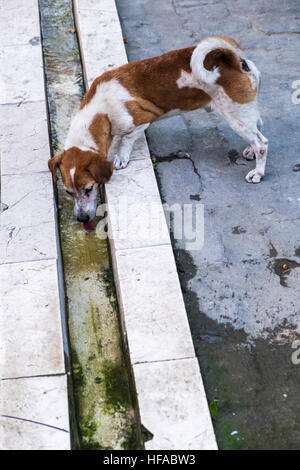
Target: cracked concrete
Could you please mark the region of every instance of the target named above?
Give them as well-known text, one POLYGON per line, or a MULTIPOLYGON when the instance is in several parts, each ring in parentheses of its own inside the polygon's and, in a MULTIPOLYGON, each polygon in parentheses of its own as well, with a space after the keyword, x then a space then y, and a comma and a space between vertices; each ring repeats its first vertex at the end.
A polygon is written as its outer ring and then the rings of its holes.
POLYGON ((2 415, 2 418, 6 418, 16 420, 25 421, 23 422, 28 422, 42 426, 48 427, 54 429, 65 432, 70 432, 66 430, 55 426, 47 425, 47 424, 32 420, 30 420, 22 418, 15 416, 2 415))
POLYGON ((300 7, 296 1, 250 2, 244 0, 226 1, 174 0, 158 1, 116 0, 130 62, 197 43, 202 37, 215 34, 232 36, 244 47, 248 58, 254 61, 262 73, 260 108, 265 125, 264 132, 270 143, 266 177, 260 185, 248 185, 243 177, 255 164, 241 158, 241 152, 247 146, 218 115, 199 110, 153 124, 147 132, 150 151, 156 157, 155 168, 163 200, 169 204, 203 203, 205 208, 205 242, 203 250, 187 252, 184 248, 184 241, 174 241, 173 246, 197 355, 199 359, 209 400, 217 399, 219 411, 214 421, 219 447, 226 449, 300 449, 299 368, 291 363, 292 342, 299 337, 300 304, 299 300, 300 260, 299 128, 300 106, 292 103, 293 81, 300 79, 299 49, 300 45, 299 29, 300 7), (183 156, 186 151, 191 157, 183 156))

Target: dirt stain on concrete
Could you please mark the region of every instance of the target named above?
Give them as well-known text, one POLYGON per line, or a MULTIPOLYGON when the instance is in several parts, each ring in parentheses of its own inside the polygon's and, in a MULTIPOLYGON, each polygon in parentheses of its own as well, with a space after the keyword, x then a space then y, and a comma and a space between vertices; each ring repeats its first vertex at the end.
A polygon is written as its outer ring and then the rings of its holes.
POLYGON ((279 276, 280 281, 280 285, 285 286, 283 287, 288 287, 288 277, 291 273, 292 270, 296 268, 300 268, 300 263, 296 262, 296 261, 284 258, 279 258, 277 259, 276 259, 268 265, 269 269, 279 276))
MULTIPOLYGON (((218 414, 212 417, 218 443, 221 449, 249 450, 256 449, 266 450, 271 449, 300 449, 300 404, 298 398, 300 383, 300 369, 291 362, 292 349, 291 345, 294 338, 300 338, 292 325, 282 325, 280 329, 288 332, 281 345, 270 340, 258 339, 249 344, 245 331, 234 329, 231 324, 222 325, 211 319, 200 310, 197 294, 189 289, 189 281, 197 275, 197 270, 189 253, 175 248, 174 252, 197 357, 198 356, 209 404, 218 399, 218 414)), ((278 330, 272 332, 274 338, 278 335, 278 330)))

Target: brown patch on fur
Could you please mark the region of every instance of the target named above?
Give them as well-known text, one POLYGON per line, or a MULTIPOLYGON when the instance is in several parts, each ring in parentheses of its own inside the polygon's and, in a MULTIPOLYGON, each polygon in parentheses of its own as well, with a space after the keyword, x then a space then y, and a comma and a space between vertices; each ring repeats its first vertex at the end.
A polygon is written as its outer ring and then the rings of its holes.
POLYGON ((54 181, 57 181, 56 169, 57 165, 61 173, 63 182, 66 188, 78 190, 96 183, 106 183, 110 178, 113 171, 113 164, 107 161, 103 154, 90 151, 84 151, 76 147, 72 147, 61 154, 49 160, 48 163, 49 168, 52 172, 54 181), (70 172, 70 170, 75 167, 74 181, 73 182, 70 172))
POLYGON ((233 46, 239 49, 241 49, 241 47, 233 38, 225 36, 216 36, 217 39, 220 39, 225 41, 229 43, 233 46))
POLYGON ((240 61, 235 53, 229 49, 223 48, 217 48, 206 54, 203 64, 206 69, 212 71, 215 67, 219 67, 225 64, 226 65, 238 71, 242 71, 240 61))
POLYGON ((136 121, 142 123, 149 122, 147 113, 155 114, 154 109, 160 110, 162 114, 174 109, 191 110, 209 104, 210 98, 203 90, 188 87, 178 88, 176 81, 180 78, 182 69, 191 74, 190 62, 195 46, 177 50, 171 51, 156 57, 126 64, 114 70, 106 72, 96 79, 95 79, 81 104, 81 109, 93 98, 100 83, 115 79, 128 90, 137 103, 137 105, 129 105, 133 113, 137 112, 136 121), (152 108, 148 107, 151 103, 152 108))
POLYGON ((256 88, 254 88, 250 79, 242 70, 239 58, 234 52, 229 49, 223 48, 216 48, 207 54, 204 60, 204 67, 208 70, 212 70, 216 67, 218 67, 220 72, 220 76, 217 80, 216 83, 222 86, 227 95, 235 102, 242 104, 248 103, 254 100, 257 92, 256 88))
POLYGON ((48 160, 48 167, 52 174, 53 181, 56 182, 58 178, 57 175, 57 166, 61 163, 63 155, 63 153, 60 154, 48 160))
POLYGON ((137 98, 134 100, 125 102, 125 106, 128 112, 133 118, 134 125, 137 126, 147 123, 151 123, 163 114, 163 111, 154 105, 150 102, 143 99, 137 98))
POLYGON ((96 157, 92 159, 92 160, 88 167, 88 170, 92 176, 94 180, 98 183, 104 183, 108 182, 111 177, 113 173, 113 163, 96 157))
POLYGON ((89 130, 97 146, 97 149, 102 152, 107 159, 108 152, 112 141, 111 128, 111 124, 109 119, 106 114, 97 113, 93 119, 89 127, 89 130))
POLYGON ((255 99, 257 93, 257 89, 253 87, 253 85, 249 77, 244 73, 239 72, 227 66, 221 66, 220 69, 221 76, 218 78, 217 83, 221 85, 226 93, 233 101, 238 103, 243 104, 251 102, 255 99))

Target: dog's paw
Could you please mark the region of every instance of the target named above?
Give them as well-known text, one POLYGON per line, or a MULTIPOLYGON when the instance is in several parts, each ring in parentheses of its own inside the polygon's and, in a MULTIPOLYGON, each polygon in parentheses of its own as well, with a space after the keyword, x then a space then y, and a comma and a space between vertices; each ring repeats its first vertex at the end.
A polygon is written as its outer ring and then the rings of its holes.
POLYGON ((253 170, 252 170, 247 174, 245 178, 248 183, 252 183, 256 184, 260 182, 263 175, 255 169, 253 170))
POLYGON ((118 170, 126 168, 128 164, 129 160, 130 159, 122 159, 117 155, 115 155, 114 160, 114 168, 118 170))
POLYGON ((243 157, 248 160, 253 160, 255 158, 255 154, 252 148, 253 147, 247 147, 243 152, 243 157))

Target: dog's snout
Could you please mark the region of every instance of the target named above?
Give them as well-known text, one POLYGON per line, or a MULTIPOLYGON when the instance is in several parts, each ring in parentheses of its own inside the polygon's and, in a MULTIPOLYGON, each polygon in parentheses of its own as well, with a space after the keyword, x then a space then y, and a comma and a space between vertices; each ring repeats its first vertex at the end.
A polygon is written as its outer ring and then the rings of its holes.
POLYGON ((79 214, 77 217, 77 221, 82 222, 88 222, 89 220, 89 216, 86 214, 79 214))

